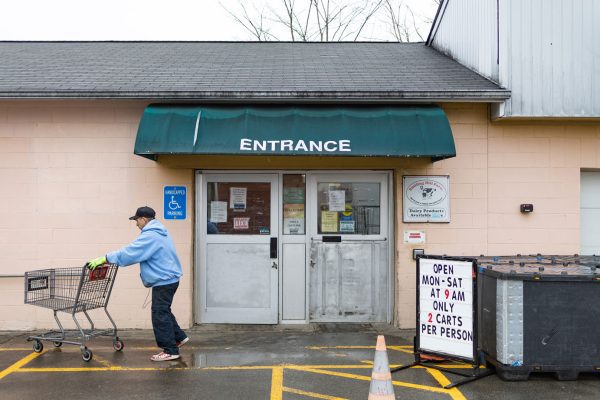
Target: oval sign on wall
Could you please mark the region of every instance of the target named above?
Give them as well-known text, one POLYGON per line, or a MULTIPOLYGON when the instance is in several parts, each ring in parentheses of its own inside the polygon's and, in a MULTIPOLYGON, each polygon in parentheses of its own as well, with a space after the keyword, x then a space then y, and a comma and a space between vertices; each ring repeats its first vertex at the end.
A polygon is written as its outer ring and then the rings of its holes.
POLYGON ((404 200, 404 222, 449 222, 449 176, 403 176, 404 200))

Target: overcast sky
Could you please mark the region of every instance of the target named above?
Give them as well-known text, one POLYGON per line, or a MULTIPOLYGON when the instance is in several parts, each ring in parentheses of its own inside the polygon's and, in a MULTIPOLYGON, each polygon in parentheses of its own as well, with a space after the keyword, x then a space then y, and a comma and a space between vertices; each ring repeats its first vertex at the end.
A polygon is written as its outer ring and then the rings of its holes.
MULTIPOLYGON (((226 41, 255 40, 249 33, 227 13, 226 8, 234 12, 240 8, 238 0, 7 0, 3 2, 0 13, 0 40, 145 40, 226 41)), ((403 0, 413 9, 421 35, 426 38, 430 27, 422 21, 434 18, 437 7, 432 0, 403 0)), ((380 16, 364 29, 360 40, 394 40, 384 17, 380 16)), ((244 0, 244 4, 252 12, 280 7, 282 0, 244 0)), ((290 40, 284 33, 273 30, 280 40, 290 40)), ((296 0, 296 4, 302 4, 303 0, 296 0)), ((396 3, 402 0, 390 0, 396 3)))

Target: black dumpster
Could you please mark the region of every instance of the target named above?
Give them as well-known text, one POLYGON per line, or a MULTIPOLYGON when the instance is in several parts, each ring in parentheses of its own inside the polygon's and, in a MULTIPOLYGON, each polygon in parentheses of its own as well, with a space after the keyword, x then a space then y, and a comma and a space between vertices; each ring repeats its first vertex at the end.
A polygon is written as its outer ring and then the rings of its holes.
POLYGON ((480 258, 478 285, 479 307, 478 311, 480 347, 487 362, 494 365, 499 376, 506 380, 527 380, 532 372, 554 372, 559 380, 575 380, 581 372, 600 372, 600 268, 590 262, 590 258, 578 257, 549 258, 548 257, 480 258))

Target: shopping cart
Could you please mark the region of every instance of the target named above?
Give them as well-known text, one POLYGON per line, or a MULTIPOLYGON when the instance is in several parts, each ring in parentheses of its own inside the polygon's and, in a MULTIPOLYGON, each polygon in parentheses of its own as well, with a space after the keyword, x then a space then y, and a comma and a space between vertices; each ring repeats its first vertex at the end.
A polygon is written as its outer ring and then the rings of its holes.
POLYGON ((40 335, 28 337, 27 341, 34 341, 33 350, 38 353, 43 350, 42 341, 52 341, 55 347, 60 347, 64 343, 80 346, 83 360, 90 361, 94 354, 86 346, 87 341, 96 336, 109 336, 113 338, 113 348, 117 351, 122 351, 124 344, 117 335, 117 328, 106 307, 113 287, 118 267, 114 264, 105 264, 90 271, 86 266, 75 268, 66 268, 48 269, 25 272, 25 303, 53 310, 55 319, 60 330, 50 331, 40 335), (113 326, 112 329, 97 330, 87 311, 103 308, 113 326), (65 330, 58 317, 57 312, 62 312, 71 314, 78 330, 65 330), (91 329, 83 329, 76 317, 76 313, 83 313, 91 325, 91 329))

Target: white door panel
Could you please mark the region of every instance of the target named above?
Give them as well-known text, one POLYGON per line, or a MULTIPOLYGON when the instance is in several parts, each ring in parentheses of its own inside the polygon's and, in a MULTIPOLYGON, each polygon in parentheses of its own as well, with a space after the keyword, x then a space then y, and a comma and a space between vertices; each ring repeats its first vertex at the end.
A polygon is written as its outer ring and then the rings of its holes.
POLYGON ((207 249, 207 308, 269 308, 271 301, 271 275, 272 269, 269 265, 269 245, 243 244, 208 244, 207 249))
POLYGON ((585 255, 600 254, 600 172, 582 172, 581 175, 580 237, 580 254, 585 255))
POLYGON ((282 320, 305 320, 305 311, 306 305, 305 301, 306 283, 305 275, 306 261, 305 254, 306 252, 304 243, 284 243, 282 246, 282 283, 284 291, 282 301, 282 320))
POLYGON ((201 262, 197 291, 199 322, 210 323, 276 324, 278 320, 278 269, 279 261, 276 244, 278 239, 278 176, 274 174, 207 174, 199 174, 201 192, 198 197, 199 207, 197 229, 199 241, 197 259, 201 262))

